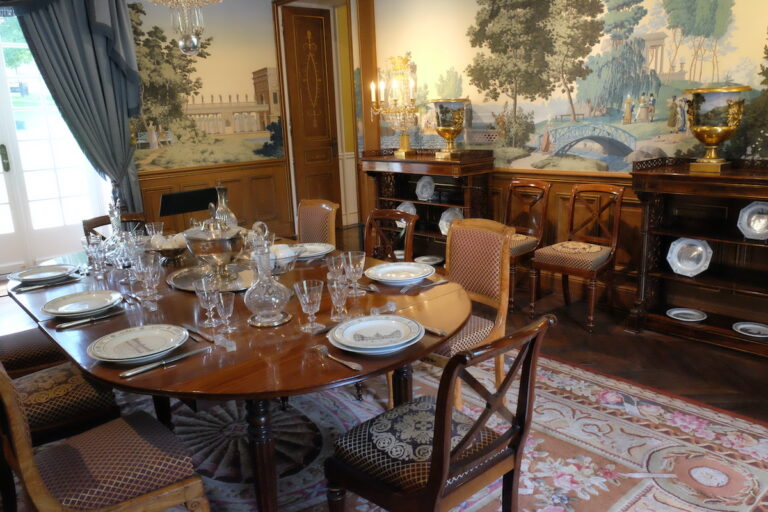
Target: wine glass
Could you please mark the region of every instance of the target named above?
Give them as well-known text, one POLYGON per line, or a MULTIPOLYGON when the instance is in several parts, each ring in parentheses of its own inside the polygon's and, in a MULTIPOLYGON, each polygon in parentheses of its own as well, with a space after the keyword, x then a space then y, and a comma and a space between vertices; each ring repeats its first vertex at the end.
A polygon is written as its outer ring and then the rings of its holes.
POLYGON ((106 248, 103 240, 100 235, 90 235, 87 242, 86 251, 91 261, 92 268, 94 277, 98 280, 102 280, 105 278, 106 270, 106 248))
POLYGON ((330 319, 333 321, 340 322, 345 320, 349 317, 345 305, 349 291, 349 287, 346 280, 342 276, 338 279, 328 279, 327 286, 333 306, 333 310, 330 319))
POLYGON ((224 325, 222 329, 224 333, 229 333, 233 332, 237 329, 235 326, 231 326, 229 322, 234 310, 235 293, 230 291, 223 291, 218 293, 216 306, 219 316, 222 320, 224 325))
POLYGON ((162 235, 163 233, 164 222, 160 221, 161 222, 149 222, 145 224, 145 228, 147 235, 151 237, 158 234, 162 235))
POLYGON ((315 320, 315 315, 319 309, 322 296, 323 285, 323 281, 317 280, 304 280, 299 282, 294 283, 294 288, 298 297, 303 311, 308 317, 308 323, 301 326, 301 331, 308 333, 313 333, 326 327, 315 320))
POLYGON ((365 263, 365 252, 361 251, 351 251, 343 253, 343 262, 344 270, 348 280, 353 284, 353 288, 349 293, 349 297, 360 297, 365 296, 366 292, 359 285, 358 280, 362 277, 365 263))
POLYGON ((200 325, 204 327, 215 327, 218 323, 214 320, 212 311, 216 305, 218 300, 218 295, 213 278, 208 276, 194 281, 193 285, 201 307, 206 311, 206 318, 200 325))
POLYGON ((328 279, 337 280, 342 279, 344 272, 344 258, 343 254, 338 254, 334 255, 330 255, 325 258, 326 265, 329 271, 328 274, 328 279))

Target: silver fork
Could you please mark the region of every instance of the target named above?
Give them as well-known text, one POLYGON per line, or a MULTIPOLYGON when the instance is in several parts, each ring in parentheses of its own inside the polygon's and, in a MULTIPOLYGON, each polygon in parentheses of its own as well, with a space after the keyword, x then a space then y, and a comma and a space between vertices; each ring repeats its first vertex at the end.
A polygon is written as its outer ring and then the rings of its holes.
POLYGON ((446 279, 441 280, 423 284, 421 283, 416 283, 404 286, 400 289, 400 293, 404 294, 415 288, 426 289, 448 283, 450 281, 446 279))
POLYGON ((311 348, 315 350, 322 356, 327 357, 355 371, 362 371, 363 368, 360 364, 353 362, 340 359, 330 354, 328 348, 323 345, 316 345, 311 348))

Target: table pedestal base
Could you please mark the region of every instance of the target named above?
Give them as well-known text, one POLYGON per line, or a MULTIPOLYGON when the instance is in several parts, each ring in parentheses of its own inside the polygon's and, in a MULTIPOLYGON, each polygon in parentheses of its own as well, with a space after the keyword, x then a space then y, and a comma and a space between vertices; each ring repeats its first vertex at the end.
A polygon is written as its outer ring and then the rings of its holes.
POLYGON ((270 401, 265 399, 246 401, 247 420, 249 425, 248 430, 252 458, 258 508, 259 512, 277 512, 277 475, 275 459, 274 439, 272 435, 270 407, 270 401))

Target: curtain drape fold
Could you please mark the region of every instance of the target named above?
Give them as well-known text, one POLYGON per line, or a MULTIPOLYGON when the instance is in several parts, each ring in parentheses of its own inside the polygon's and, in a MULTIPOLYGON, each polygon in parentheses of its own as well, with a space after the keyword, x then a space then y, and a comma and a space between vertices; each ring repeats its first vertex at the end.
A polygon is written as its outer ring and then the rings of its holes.
POLYGON ((139 211, 142 207, 137 174, 133 161, 134 148, 131 143, 129 118, 138 114, 140 109, 140 84, 128 8, 126 0, 34 0, 14 7, 27 42, 44 79, 65 121, 87 157, 98 172, 117 185, 123 204, 131 211, 139 211))

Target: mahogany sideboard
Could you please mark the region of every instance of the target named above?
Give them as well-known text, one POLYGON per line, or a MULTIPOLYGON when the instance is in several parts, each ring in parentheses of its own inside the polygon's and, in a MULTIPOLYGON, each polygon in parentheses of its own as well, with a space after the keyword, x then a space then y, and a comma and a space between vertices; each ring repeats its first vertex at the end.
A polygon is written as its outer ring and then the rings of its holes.
POLYGON ((641 266, 636 301, 627 326, 634 331, 646 329, 673 334, 692 340, 700 341, 768 357, 768 339, 744 335, 733 330, 733 324, 740 321, 765 322, 768 318, 768 240, 746 239, 737 226, 740 211, 754 201, 768 201, 768 160, 748 160, 734 162, 732 168, 719 174, 695 174, 688 171, 689 158, 659 158, 634 163, 632 174, 632 187, 643 205, 641 266), (706 241, 713 250, 711 262, 706 270, 693 277, 687 277, 673 272, 666 258, 671 242, 683 237, 706 241), (707 318, 699 322, 685 322, 668 317, 666 313, 672 307, 694 308, 706 312, 707 318))
POLYGON ((465 218, 474 217, 488 218, 490 213, 489 188, 494 166, 493 152, 484 150, 467 150, 462 152, 460 157, 450 160, 437 160, 432 150, 417 150, 414 156, 403 159, 396 158, 391 149, 365 151, 360 163, 362 171, 375 179, 374 194, 376 208, 396 208, 401 202, 412 202, 415 206, 419 217, 414 234, 414 255, 444 254, 446 236, 439 231, 440 216, 449 208, 461 209, 465 218), (430 176, 435 182, 435 192, 429 200, 423 201, 418 199, 415 192, 417 182, 424 176, 430 176))

